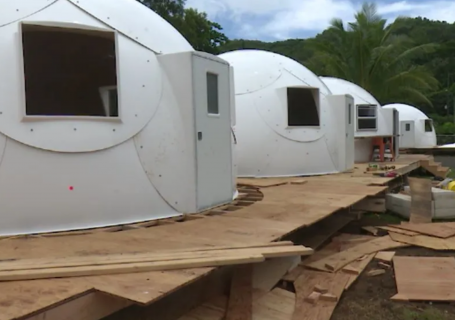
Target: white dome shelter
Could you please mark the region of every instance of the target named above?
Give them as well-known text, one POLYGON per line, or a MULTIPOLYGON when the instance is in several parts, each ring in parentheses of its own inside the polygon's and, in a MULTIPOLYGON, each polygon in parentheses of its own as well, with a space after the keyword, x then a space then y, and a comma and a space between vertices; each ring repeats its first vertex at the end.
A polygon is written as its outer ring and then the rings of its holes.
POLYGON ((400 130, 400 148, 432 148, 437 146, 437 140, 435 130, 433 124, 433 120, 429 118, 420 110, 412 106, 404 104, 390 104, 382 107, 386 109, 395 109, 399 112, 400 130))
MULTIPOLYGON (((333 94, 349 94, 354 98, 355 110, 355 139, 355 153, 355 162, 365 162, 370 161, 370 156, 372 148, 373 138, 378 137, 395 137, 399 134, 397 125, 398 119, 398 114, 392 110, 386 110, 382 108, 380 104, 373 95, 361 87, 353 83, 346 80, 332 77, 320 77, 322 81, 326 84, 333 94)), ((398 155, 398 145, 394 142, 395 150, 395 154, 398 155)))
POLYGON ((291 59, 274 53, 258 50, 239 50, 222 54, 220 57, 229 62, 234 69, 236 112, 235 133, 237 141, 236 152, 237 171, 239 177, 269 177, 323 174, 343 171, 352 168, 354 163, 353 156, 354 149, 352 111, 353 104, 352 97, 346 95, 332 96, 329 89, 322 83, 318 77, 302 65, 291 59))
POLYGON ((235 190, 232 162, 231 131, 231 114, 233 89, 231 68, 227 62, 212 55, 195 52, 188 42, 169 24, 151 10, 134 0, 0 0, 0 60, 2 64, 0 95, 0 208, 1 216, 0 235, 6 235, 81 229, 151 220, 195 212, 231 201, 235 190))

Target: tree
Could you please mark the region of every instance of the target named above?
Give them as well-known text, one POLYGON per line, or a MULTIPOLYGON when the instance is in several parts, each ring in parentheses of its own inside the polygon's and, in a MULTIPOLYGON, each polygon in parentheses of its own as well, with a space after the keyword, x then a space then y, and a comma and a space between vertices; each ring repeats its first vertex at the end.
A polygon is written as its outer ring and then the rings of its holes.
POLYGON ((191 8, 185 8, 185 0, 138 0, 138 1, 154 11, 176 28, 187 40, 192 45, 195 50, 208 52, 216 54, 219 53, 219 47, 227 42, 228 38, 222 33, 222 27, 218 24, 209 20, 206 14, 191 8))
POLYGON ((371 93, 383 104, 397 102, 432 105, 428 95, 438 88, 438 81, 425 67, 414 63, 414 59, 421 57, 436 50, 438 45, 429 43, 417 45, 407 36, 394 34, 395 27, 405 18, 399 18, 387 27, 387 21, 377 14, 377 9, 375 3, 364 3, 361 9, 355 16, 355 21, 347 24, 347 29, 342 19, 333 19, 324 39, 320 40, 315 39, 310 43, 316 52, 312 64, 323 68, 323 70, 315 70, 318 74, 342 78, 357 84, 371 93))

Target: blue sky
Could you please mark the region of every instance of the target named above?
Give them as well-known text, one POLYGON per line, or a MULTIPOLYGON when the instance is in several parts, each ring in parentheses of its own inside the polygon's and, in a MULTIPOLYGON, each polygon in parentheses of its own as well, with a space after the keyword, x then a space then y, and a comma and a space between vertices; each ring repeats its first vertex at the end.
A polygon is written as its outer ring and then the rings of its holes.
MULTIPOLYGON (((326 28, 333 17, 341 18, 346 21, 352 20, 354 14, 361 6, 363 0, 187 0, 187 6, 206 12, 211 20, 218 22, 223 26, 225 34, 232 39, 238 38, 249 39, 257 39, 265 41, 273 41, 291 38, 303 38, 312 37, 326 28)), ((412 17, 421 16, 436 20, 442 20, 453 23, 455 19, 455 0, 409 0, 405 1, 391 0, 377 0, 378 11, 386 18, 392 21, 398 16, 408 16, 412 17)))

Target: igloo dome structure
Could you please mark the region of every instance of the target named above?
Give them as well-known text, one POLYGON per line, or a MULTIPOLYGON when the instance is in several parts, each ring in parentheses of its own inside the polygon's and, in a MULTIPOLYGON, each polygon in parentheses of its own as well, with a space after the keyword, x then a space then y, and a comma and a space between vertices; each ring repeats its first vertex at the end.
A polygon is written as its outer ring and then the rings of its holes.
POLYGON ((1 214, 0 235, 19 234, 90 228, 170 217, 185 213, 191 213, 231 201, 235 190, 232 167, 231 126, 232 90, 231 68, 227 62, 215 56, 194 51, 190 44, 169 24, 151 10, 134 0, 0 0, 0 60, 2 64, 0 95, 0 210, 1 214))
POLYGON ((399 142, 400 148, 432 148, 437 146, 437 139, 432 119, 428 118, 422 111, 412 106, 405 104, 390 104, 383 107, 385 109, 394 109, 399 112, 400 132, 399 142))
POLYGON ((353 98, 347 95, 333 96, 330 91, 317 76, 296 61, 278 54, 259 50, 239 50, 222 54, 218 56, 229 62, 234 69, 236 112, 236 120, 234 129, 237 142, 235 150, 236 154, 237 174, 241 177, 269 177, 323 174, 343 171, 353 167, 353 129, 352 116, 353 98))
MULTIPOLYGON (((371 161, 372 145, 378 140, 374 138, 391 137, 395 141, 398 134, 398 129, 397 125, 398 119, 398 114, 392 110, 383 109, 375 97, 363 88, 353 83, 346 80, 332 77, 319 77, 327 86, 333 94, 350 94, 354 99, 355 109, 354 113, 355 137, 355 162, 366 162, 371 161)), ((398 144, 394 143, 394 150, 395 156, 398 156, 398 144)))

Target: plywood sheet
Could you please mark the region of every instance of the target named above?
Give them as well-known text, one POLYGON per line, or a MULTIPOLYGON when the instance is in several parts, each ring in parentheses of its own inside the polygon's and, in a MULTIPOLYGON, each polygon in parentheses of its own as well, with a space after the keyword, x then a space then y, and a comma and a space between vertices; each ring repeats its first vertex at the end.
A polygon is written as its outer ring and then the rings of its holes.
POLYGON ((410 223, 431 223, 432 219, 432 185, 430 179, 408 178, 411 194, 410 223))
POLYGON ((444 301, 455 301, 455 259, 452 257, 394 257, 393 262, 398 294, 391 299, 402 300, 444 301))
POLYGON ((329 293, 336 295, 339 298, 342 294, 349 279, 348 275, 341 273, 332 274, 323 272, 305 270, 294 283, 296 294, 296 301, 295 308, 292 320, 329 320, 338 302, 318 300, 315 304, 311 304, 305 301, 305 298, 313 292, 313 288, 317 285, 327 288, 329 293))
POLYGON ((396 228, 396 225, 392 225, 394 226, 377 226, 378 229, 380 229, 396 233, 404 234, 405 235, 414 236, 419 235, 419 233, 402 229, 396 228))
POLYGON ((392 232, 388 233, 392 239, 398 242, 421 247, 424 247, 436 250, 455 250, 455 237, 448 238, 444 239, 422 235, 414 236, 409 236, 392 232))
POLYGON ((341 269, 348 264, 368 254, 375 253, 379 251, 406 246, 407 245, 393 240, 388 236, 384 236, 358 245, 347 249, 319 260, 306 265, 308 267, 315 269, 324 271, 333 272, 337 271, 341 269))
MULTIPOLYGON (((420 224, 408 223, 394 226, 397 228, 406 230, 418 233, 436 237, 441 238, 447 238, 455 236, 455 222, 443 222, 439 223, 418 223, 420 224)), ((455 207, 454 210, 455 212, 455 207)))

